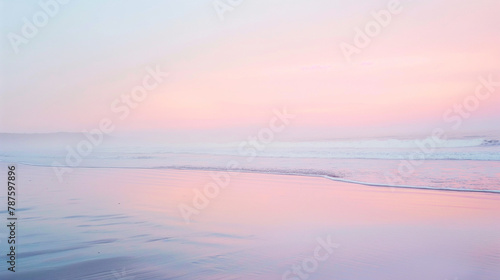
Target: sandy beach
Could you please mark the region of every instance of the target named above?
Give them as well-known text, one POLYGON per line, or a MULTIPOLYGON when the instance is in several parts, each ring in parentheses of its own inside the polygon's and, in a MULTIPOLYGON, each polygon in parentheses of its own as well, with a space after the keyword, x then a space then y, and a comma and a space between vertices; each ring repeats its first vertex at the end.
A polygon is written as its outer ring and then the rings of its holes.
MULTIPOLYGON (((64 182, 59 183, 50 168, 19 165, 18 263, 15 277, 1 269, 1 279, 385 279, 472 279, 497 279, 500 274, 500 195, 491 194, 370 187, 310 177, 244 173, 229 173, 230 182, 208 201, 207 206, 191 216, 189 225, 179 210, 179 205, 192 206, 198 189, 202 194, 204 186, 213 181, 214 171, 76 168, 64 182)), ((2 251, 6 250, 6 242, 1 242, 2 251)), ((7 236, 6 229, 2 228, 2 237, 7 236)))
POLYGON ((500 28, 500 1, 487 0, 467 1, 438 0, 284 1, 205 0, 187 1, 136 1, 0 0, 2 12, 0 34, 0 245, 0 280, 471 280, 500 280, 500 28))

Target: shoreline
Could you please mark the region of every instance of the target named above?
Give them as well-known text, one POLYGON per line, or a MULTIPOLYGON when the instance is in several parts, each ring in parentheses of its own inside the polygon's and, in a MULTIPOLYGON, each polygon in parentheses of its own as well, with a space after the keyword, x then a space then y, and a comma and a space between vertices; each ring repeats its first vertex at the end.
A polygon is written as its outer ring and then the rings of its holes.
POLYGON ((329 279, 334 275, 341 279, 390 279, 391 274, 409 280, 463 278, 472 275, 479 279, 496 280, 500 274, 499 225, 496 221, 500 208, 500 197, 482 193, 440 192, 429 190, 376 188, 364 185, 329 180, 323 177, 248 173, 232 174, 229 183, 217 193, 205 192, 214 172, 186 170, 111 168, 78 168, 60 184, 51 168, 19 165, 20 208, 19 257, 19 272, 15 278, 0 270, 0 279, 32 279, 43 274, 43 279, 95 279, 88 277, 100 275, 109 280, 117 274, 143 279, 216 279, 229 278, 248 279, 280 279, 291 267, 301 263, 318 245, 318 238, 339 245, 332 248, 332 254, 311 276, 318 279, 329 279), (191 224, 186 224, 179 210, 181 203, 193 207, 202 203, 201 192, 210 200, 191 217, 191 224))
MULTIPOLYGON (((466 188, 462 189, 456 188, 440 188, 423 186, 401 185, 394 185, 378 183, 366 182, 341 178, 330 175, 322 174, 314 174, 290 172, 291 173, 281 172, 274 172, 270 171, 266 172, 259 170, 243 170, 219 168, 210 168, 204 167, 198 168, 194 167, 190 168, 161 167, 118 167, 112 166, 108 167, 96 166, 97 167, 87 166, 70 167, 64 166, 52 166, 22 163, 14 163, 27 166, 47 168, 62 167, 70 169, 124 169, 129 170, 133 169, 138 170, 171 170, 186 171, 219 172, 226 172, 235 174, 240 173, 269 175, 292 176, 297 176, 315 178, 323 178, 332 181, 379 188, 389 188, 406 189, 423 190, 438 191, 455 192, 478 193, 486 193, 500 195, 500 190, 484 189, 470 189, 466 188)), ((6 164, 6 162, 0 162, 6 164)))

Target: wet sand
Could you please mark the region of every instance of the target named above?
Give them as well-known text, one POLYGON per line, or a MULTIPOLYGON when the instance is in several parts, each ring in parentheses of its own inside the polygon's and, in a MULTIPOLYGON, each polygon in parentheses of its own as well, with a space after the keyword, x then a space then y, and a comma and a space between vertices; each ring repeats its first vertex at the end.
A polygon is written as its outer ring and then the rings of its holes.
MULTIPOLYGON (((213 172, 148 169, 116 169, 88 168, 75 169, 60 183, 51 168, 18 165, 19 191, 17 273, 8 272, 4 261, 0 275, 1 279, 303 279, 406 279, 410 280, 481 279, 500 280, 500 195, 492 194, 370 187, 310 177, 243 173, 228 173, 229 184, 203 201, 206 206, 199 210, 192 202, 197 189, 200 193, 207 184, 214 183, 213 172), (181 204, 197 211, 188 225, 178 209, 181 204)), ((6 226, 1 229, 0 252, 6 252, 6 226)), ((6 201, 5 192, 0 192, 0 201, 6 201)))

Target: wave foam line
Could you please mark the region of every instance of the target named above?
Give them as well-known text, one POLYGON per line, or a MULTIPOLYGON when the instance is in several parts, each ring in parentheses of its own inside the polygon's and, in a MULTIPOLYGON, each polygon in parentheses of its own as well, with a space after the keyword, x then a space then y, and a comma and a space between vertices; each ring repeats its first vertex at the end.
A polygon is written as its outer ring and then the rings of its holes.
POLYGON ((500 190, 490 190, 470 189, 446 188, 428 187, 422 186, 400 185, 392 185, 388 184, 372 183, 352 180, 344 179, 336 177, 331 177, 326 175, 319 176, 330 180, 335 181, 350 183, 368 186, 377 187, 384 187, 408 189, 432 190, 441 191, 469 192, 490 193, 500 194, 500 190))
MULTIPOLYGON (((325 172, 315 173, 300 173, 291 171, 287 172, 282 170, 278 171, 267 170, 249 169, 244 170, 242 169, 231 169, 212 167, 214 168, 209 167, 175 166, 140 167, 108 167, 86 166, 70 167, 72 168, 86 168, 123 169, 139 169, 143 170, 154 169, 160 169, 188 171, 220 171, 237 173, 266 174, 310 177, 323 178, 334 181, 374 187, 394 188, 407 189, 413 189, 437 191, 469 192, 480 193, 485 193, 500 194, 500 190, 469 189, 465 188, 461 189, 455 188, 443 188, 406 185, 393 185, 387 184, 366 182, 346 179, 332 175, 326 175, 325 172)), ((29 166, 46 167, 55 167, 41 164, 35 164, 18 162, 18 164, 21 164, 29 166)))

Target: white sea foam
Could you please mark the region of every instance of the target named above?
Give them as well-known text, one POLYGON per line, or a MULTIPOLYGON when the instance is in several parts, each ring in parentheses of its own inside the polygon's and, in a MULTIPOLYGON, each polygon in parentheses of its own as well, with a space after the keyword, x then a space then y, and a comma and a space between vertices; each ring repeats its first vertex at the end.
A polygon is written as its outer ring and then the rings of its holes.
MULTIPOLYGON (((439 146, 422 148, 418 143, 430 143, 428 138, 412 139, 381 138, 377 139, 343 139, 301 142, 273 142, 263 150, 254 149, 256 158, 250 157, 248 151, 239 149, 239 142, 221 143, 195 143, 181 144, 155 143, 124 143, 113 139, 98 146, 75 167, 132 168, 156 168, 225 171, 228 161, 235 161, 239 163, 238 171, 316 176, 323 176, 375 185, 387 185, 386 174, 396 174, 401 162, 417 158, 416 169, 412 177, 404 178, 406 186, 448 189, 500 190, 500 142, 498 138, 475 136, 444 140, 440 142, 439 146)), ((68 147, 74 147, 79 138, 75 134, 62 140, 59 136, 57 141, 51 141, 49 136, 24 137, 0 135, 3 145, 0 146, 0 162, 15 162, 32 165, 67 167, 68 147)))

